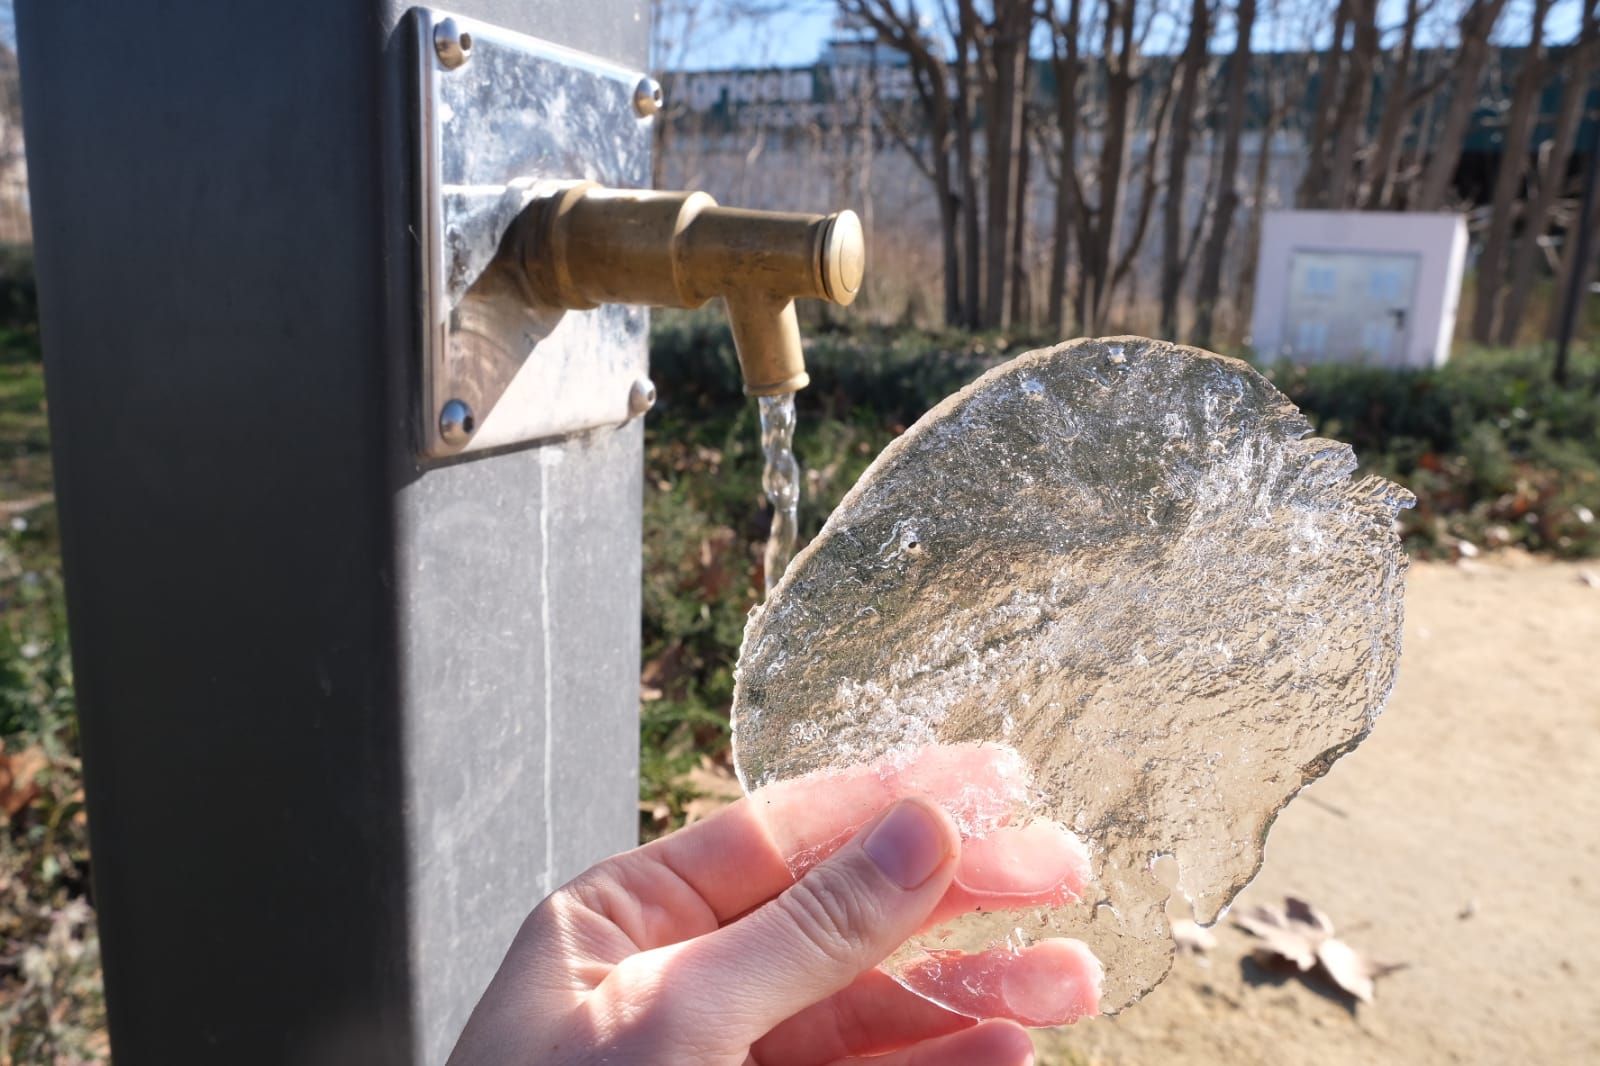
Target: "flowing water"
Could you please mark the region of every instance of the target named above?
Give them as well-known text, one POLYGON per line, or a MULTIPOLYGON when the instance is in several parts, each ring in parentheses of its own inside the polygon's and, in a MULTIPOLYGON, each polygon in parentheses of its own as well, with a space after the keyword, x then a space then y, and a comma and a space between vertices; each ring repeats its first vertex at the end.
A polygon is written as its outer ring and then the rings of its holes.
POLYGON ((761 439, 764 456, 763 489, 773 508, 773 518, 765 553, 765 590, 769 595, 777 584, 794 553, 800 485, 798 464, 793 453, 793 439, 796 417, 793 393, 759 398, 761 439))

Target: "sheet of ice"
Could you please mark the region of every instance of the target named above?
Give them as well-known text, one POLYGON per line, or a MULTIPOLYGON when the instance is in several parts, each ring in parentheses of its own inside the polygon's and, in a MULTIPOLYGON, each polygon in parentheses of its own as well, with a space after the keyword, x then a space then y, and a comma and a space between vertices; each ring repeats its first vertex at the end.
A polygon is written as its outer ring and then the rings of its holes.
MULTIPOLYGON (((1131 337, 1074 342, 1015 358, 943 402, 882 453, 748 622, 733 705, 735 762, 745 788, 908 756, 926 745, 986 741, 1015 748, 1032 772, 1031 787, 1009 798, 1012 825, 1043 818, 1073 828, 1089 846, 1095 880, 1085 898, 1065 905, 969 913, 910 942, 887 966, 911 988, 960 1010, 976 990, 944 987, 938 974, 950 952, 1017 951, 1042 938, 1081 938, 1106 966, 1103 1009, 1120 1010, 1161 981, 1173 954, 1164 906, 1175 880, 1202 925, 1211 923, 1259 869, 1266 830, 1286 801, 1367 735, 1393 684, 1399 647, 1405 565, 1393 519, 1411 495, 1381 478, 1350 479, 1356 460, 1348 446, 1315 438, 1301 413, 1247 364, 1193 349, 1131 337)), ((818 855, 791 855, 797 871, 818 855)))

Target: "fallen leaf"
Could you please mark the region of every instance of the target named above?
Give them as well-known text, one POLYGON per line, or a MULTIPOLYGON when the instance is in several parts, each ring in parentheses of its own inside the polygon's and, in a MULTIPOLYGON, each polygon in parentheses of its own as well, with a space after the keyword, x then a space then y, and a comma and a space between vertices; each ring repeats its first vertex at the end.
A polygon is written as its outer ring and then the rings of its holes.
POLYGON ((34 745, 14 754, 7 753, 0 744, 0 810, 8 817, 14 817, 38 796, 40 789, 37 779, 38 773, 49 766, 49 760, 41 746, 34 745))
POLYGON ((1257 906, 1238 915, 1235 919, 1236 925, 1262 941, 1263 945, 1259 952, 1293 964, 1300 971, 1307 971, 1316 964, 1316 945, 1324 935, 1318 929, 1293 922, 1285 912, 1265 906, 1257 906))
POLYGON ((706 756, 685 776, 684 781, 697 795, 684 806, 685 826, 703 820, 742 797, 743 791, 730 767, 706 756))
POLYGON ((1600 574, 1588 569, 1584 569, 1579 571, 1577 576, 1579 581, 1590 589, 1600 589, 1600 574))
POLYGON ((1331 919, 1324 913, 1306 901, 1293 897, 1285 897, 1285 912, 1290 922, 1309 927, 1325 936, 1331 937, 1335 931, 1331 919))
POLYGON ((1334 924, 1326 914, 1308 902, 1287 896, 1283 909, 1257 905, 1235 917, 1235 924, 1263 942, 1255 954, 1259 962, 1287 961, 1303 973, 1318 968, 1339 987, 1361 1002, 1372 1003, 1375 980, 1403 968, 1406 964, 1377 963, 1336 937, 1334 924))
POLYGON ((1376 979, 1403 968, 1406 964, 1382 964, 1370 960, 1338 938, 1330 937, 1317 946, 1316 955, 1321 968, 1338 986, 1362 1002, 1372 1004, 1376 979))

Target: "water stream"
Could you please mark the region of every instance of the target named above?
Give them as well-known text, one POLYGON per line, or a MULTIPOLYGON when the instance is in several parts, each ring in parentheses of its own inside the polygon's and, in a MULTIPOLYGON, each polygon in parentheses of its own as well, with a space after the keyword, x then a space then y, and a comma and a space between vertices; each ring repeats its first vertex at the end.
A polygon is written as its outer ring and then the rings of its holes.
POLYGON ((800 485, 799 468, 793 452, 793 439, 796 417, 793 393, 758 398, 762 449, 764 454, 763 489, 773 508, 773 518, 765 553, 765 591, 769 595, 780 579, 794 553, 800 485))

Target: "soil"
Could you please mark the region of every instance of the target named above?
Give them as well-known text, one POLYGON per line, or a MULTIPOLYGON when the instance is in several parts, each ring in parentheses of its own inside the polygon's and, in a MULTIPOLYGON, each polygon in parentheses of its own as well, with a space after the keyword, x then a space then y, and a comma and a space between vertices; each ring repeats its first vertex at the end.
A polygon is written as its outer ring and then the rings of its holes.
POLYGON ((1413 565, 1408 583, 1405 642, 1397 691, 1370 739, 1292 803, 1270 833, 1264 870, 1234 905, 1277 904, 1289 893, 1313 902, 1332 918, 1341 937, 1374 959, 1408 966, 1378 982, 1374 1004, 1356 1004, 1329 983, 1264 970, 1249 959, 1253 941, 1224 918, 1216 927, 1218 946, 1203 957, 1181 957, 1168 981, 1121 1015, 1039 1035, 1040 1063, 1106 1066, 1214 1064, 1600 1063, 1600 586, 1600 566, 1553 563, 1504 554, 1491 559, 1413 565))

